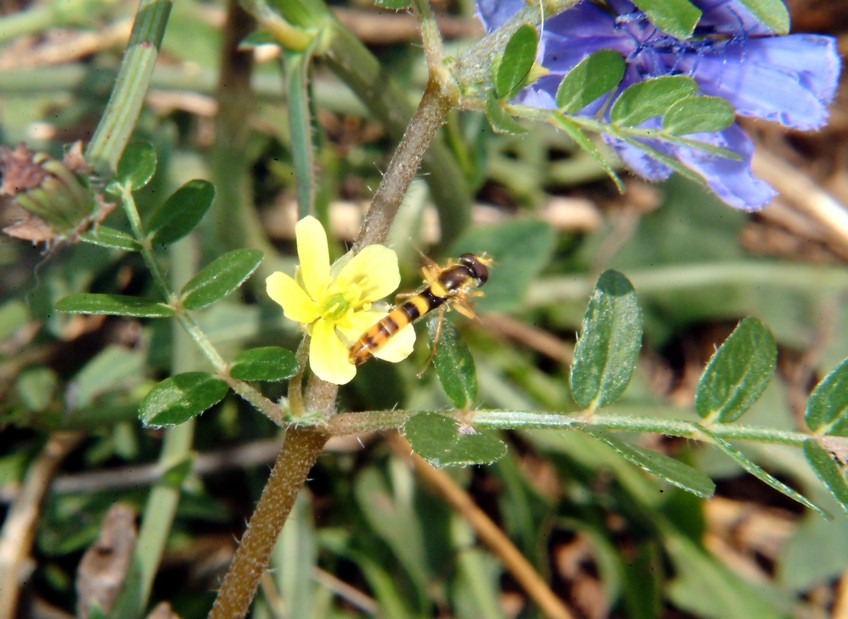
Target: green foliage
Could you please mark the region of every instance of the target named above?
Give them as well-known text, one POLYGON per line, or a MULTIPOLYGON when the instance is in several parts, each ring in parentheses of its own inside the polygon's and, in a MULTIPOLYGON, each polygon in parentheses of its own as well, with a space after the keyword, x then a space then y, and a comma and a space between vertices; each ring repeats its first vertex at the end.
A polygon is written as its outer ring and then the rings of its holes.
POLYGON ((404 435, 416 453, 436 467, 455 466, 466 466, 474 464, 491 464, 504 456, 507 450, 506 446, 493 431, 483 431, 436 413, 423 413, 415 416, 405 423, 403 429, 404 435))
POLYGON ((184 286, 181 292, 182 303, 185 308, 191 310, 197 310, 205 308, 224 298, 233 292, 245 282, 259 266, 262 260, 262 254, 259 250, 239 249, 227 253, 217 258, 203 269, 184 286))
POLYGON ((107 615, 99 606, 96 601, 90 609, 89 613, 86 619, 107 619, 107 615))
POLYGON ((76 407, 84 407, 94 405, 108 393, 120 390, 125 390, 128 386, 136 384, 144 374, 146 366, 146 355, 141 350, 132 350, 116 345, 112 345, 105 348, 82 368, 75 377, 74 403, 76 407))
POLYGON ((375 0, 375 5, 388 10, 400 11, 409 9, 411 6, 411 0, 375 0))
POLYGON ((556 102, 561 112, 568 114, 575 114, 594 101, 614 89, 620 83, 625 71, 625 63, 620 53, 612 50, 600 50, 587 56, 565 75, 556 91, 556 102))
POLYGON ((118 165, 115 180, 132 191, 136 191, 144 187, 149 183, 156 171, 157 159, 153 145, 147 142, 134 142, 127 146, 118 165))
POLYGON ((354 558, 368 560, 372 565, 365 571, 370 583, 387 609, 397 608, 400 616, 415 616, 413 610, 423 602, 427 579, 427 550, 430 542, 426 538, 426 521, 417 517, 418 512, 414 494, 408 491, 412 472, 394 469, 385 476, 378 468, 372 468, 355 479, 354 496, 360 510, 382 544, 389 548, 394 559, 391 564, 399 567, 406 578, 400 579, 385 565, 381 565, 380 558, 386 559, 386 553, 377 554, 378 549, 371 545, 363 546, 361 554, 354 558))
POLYGON ((706 552, 691 541, 676 534, 667 546, 677 574, 670 586, 669 596, 675 605, 697 616, 718 619, 725 617, 756 617, 766 619, 779 619, 786 616, 786 609, 776 587, 763 590, 749 581, 741 578, 737 572, 708 556, 706 552))
POLYGON ((676 76, 665 76, 641 81, 628 87, 616 99, 610 111, 610 117, 611 121, 625 127, 635 127, 652 118, 665 115, 672 106, 680 101, 692 96, 698 91, 698 84, 690 77, 680 75, 676 76))
POLYGON ((769 329, 755 318, 745 318, 711 358, 697 385, 695 397, 695 409, 702 418, 719 423, 729 423, 737 420, 756 402, 772 379, 777 359, 776 343, 769 329))
POLYGON ((826 510, 802 495, 770 474, 743 454, 729 443, 702 426, 698 431, 705 436, 726 455, 749 473, 784 495, 805 506, 816 511, 821 515, 830 518, 829 514, 826 510))
POLYGON ((492 129, 497 133, 507 135, 517 135, 527 131, 504 109, 502 101, 497 98, 493 93, 489 93, 486 102, 485 115, 492 129))
POLYGON ((193 180, 186 183, 170 196, 151 217, 147 228, 155 245, 166 246, 186 236, 198 225, 211 206, 215 195, 215 189, 211 183, 201 180, 193 180))
POLYGON ((148 318, 162 318, 174 316, 173 308, 163 303, 153 302, 137 297, 115 294, 105 294, 83 293, 70 295, 57 302, 56 309, 62 312, 82 314, 105 315, 111 315, 148 318))
POLYGON ((228 392, 228 387, 226 382, 205 372, 188 372, 169 377, 154 387, 143 400, 139 413, 139 418, 145 426, 160 427, 180 424, 202 413, 222 400, 228 392))
POLYGON ((761 22, 777 34, 788 34, 790 26, 790 17, 786 4, 781 0, 740 0, 740 3, 744 6, 761 22))
POLYGON ((269 346, 242 351, 234 359, 229 372, 232 377, 240 380, 253 381, 282 381, 292 377, 297 371, 297 361, 293 353, 283 348, 275 346, 269 346))
POLYGON ((803 450, 808 464, 843 509, 848 513, 848 482, 845 477, 844 465, 836 462, 833 456, 814 439, 804 441, 803 450))
MULTIPOLYGON (((628 88, 611 106, 612 123, 571 115, 618 88, 625 68, 620 53, 603 49, 584 59, 559 83, 555 110, 529 112, 512 98, 537 74, 538 29, 525 23, 477 68, 479 80, 462 92, 461 103, 484 112, 496 135, 454 114, 443 129, 449 151, 435 141, 425 155, 433 187, 467 205, 471 197, 463 182, 484 187, 481 197, 498 205, 497 226, 468 226, 469 213, 433 195, 438 207, 443 256, 487 252, 495 261, 474 309, 483 324, 462 323, 471 336, 466 343, 446 319, 432 363, 451 407, 431 380, 415 379, 416 362, 365 365, 351 386, 323 392, 339 420, 307 410, 297 428, 375 437, 400 427, 415 451, 436 467, 498 464, 494 467, 449 471, 454 484, 468 485, 533 566, 576 584, 587 569, 604 607, 583 612, 647 618, 678 611, 701 617, 770 617, 815 613, 808 591, 845 571, 847 528, 820 518, 835 502, 847 513, 848 360, 843 361, 848 329, 839 295, 848 285, 844 269, 749 258, 737 242, 746 217, 713 204, 705 193, 679 179, 650 189, 665 194, 664 206, 640 216, 629 240, 615 210, 572 230, 571 210, 559 208, 564 194, 597 197, 581 182, 610 176, 623 192, 624 184, 591 136, 601 133, 637 146, 651 140, 699 148, 717 156, 739 156, 681 136, 722 130, 733 122, 733 111, 723 99, 701 96, 687 76, 659 78, 628 88), (769 555, 780 578, 753 584, 728 567, 701 542, 717 534, 700 501, 714 495, 716 477, 747 471, 735 484, 764 484, 817 513, 797 526, 784 554, 769 555), (691 347, 693 331, 752 313, 764 320, 745 319, 713 356, 698 383, 694 408, 665 398, 636 366, 644 337, 649 364, 675 346, 691 347), (807 431, 794 427, 788 404, 763 395, 776 365, 776 343, 804 352, 816 343, 822 315, 838 314, 819 363, 835 369, 815 387, 806 404, 807 431), (586 310, 568 381, 562 369, 597 268, 616 267, 599 277, 586 310), (496 311, 517 330, 503 333, 485 320, 496 311), (653 434, 670 440, 648 444, 635 434, 653 434), (662 119, 661 130, 638 126, 653 117, 662 119), (532 185, 523 195, 504 178, 532 185), (511 429, 512 453, 499 436, 511 429)), ((221 86, 221 100, 241 96, 237 119, 219 115, 215 143, 197 147, 192 113, 138 115, 151 76, 206 95, 220 55, 218 29, 196 22, 196 3, 182 4, 164 50, 192 67, 153 65, 165 27, 160 11, 143 11, 137 25, 146 38, 127 49, 129 95, 119 93, 103 124, 118 143, 89 155, 98 172, 86 181, 119 207, 53 253, 30 279, 31 247, 3 246, 4 302, 0 310, 0 374, 4 379, 2 417, 12 448, 0 461, 0 478, 9 489, 20 488, 48 437, 83 428, 86 437, 44 500, 39 532, 35 588, 52 588, 46 599, 73 601, 74 566, 109 505, 123 499, 139 510, 143 542, 133 560, 129 598, 113 615, 138 616, 155 601, 144 583, 158 573, 162 549, 196 545, 196 530, 215 528, 223 539, 240 530, 269 476, 265 465, 209 472, 209 463, 251 462, 287 423, 272 414, 309 400, 316 382, 305 363, 303 383, 279 384, 299 372, 293 351, 303 333, 267 301, 257 270, 294 272, 288 238, 265 236, 253 207, 298 199, 298 209, 338 223, 334 195, 379 183, 374 161, 389 161, 381 146, 403 134, 403 96, 419 89, 417 47, 366 56, 323 3, 277 2, 291 30, 268 29, 244 41, 284 47, 286 97, 270 63, 257 68, 248 88, 221 86), (209 218, 216 190, 208 181, 190 180, 167 199, 163 184, 213 176, 222 196, 209 218), (316 59, 336 72, 342 84, 313 80, 316 59), (368 140, 371 123, 381 123, 389 140, 368 140), (220 403, 217 412, 195 423, 183 423, 220 403), (62 313, 117 316, 107 320, 56 315, 62 313), (94 470, 131 465, 132 475, 94 470), (210 172, 203 153, 226 163, 210 172), (137 483, 134 469, 156 471, 137 483), (334 117, 352 120, 335 133, 334 117), (151 389, 150 378, 171 375, 151 389), (131 134, 151 140, 128 144, 131 134), (226 398, 230 384, 241 398, 226 398)), ((252 609, 259 616, 345 617, 357 613, 396 617, 504 615, 502 583, 511 579, 463 518, 434 493, 418 491, 412 467, 373 442, 350 453, 338 450, 321 457, 275 552, 267 596, 252 609), (339 602, 323 583, 329 572, 370 590, 339 602)), ((70 66, 57 71, 55 93, 48 94, 40 67, 31 70, 40 87, 20 96, 22 81, 3 95, 11 144, 48 109, 61 135, 84 130, 79 112, 101 104, 102 85, 68 91, 62 84, 80 84, 70 66)), ((701 12, 687 0, 640 0, 638 4, 663 31, 688 38, 701 12)), ((170 594, 181 617, 206 617, 217 581, 170 594)), ((740 0, 775 31, 789 27, 782 0, 740 0)), ((422 232, 415 215, 394 220, 392 248, 422 232)), ((654 157, 696 181, 698 177, 662 151, 645 147, 654 157)), ((751 512, 777 501, 751 493, 743 507, 751 512)), ((331 255, 339 255, 348 239, 331 238, 331 255)), ((406 0, 389 0, 383 7, 408 8, 406 0)), ((518 614, 536 613, 529 598, 518 614)), ((22 79, 4 68, 4 80, 22 79)))
POLYGON ((613 434, 582 425, 581 430, 611 447, 628 461, 655 476, 686 491, 702 498, 710 498, 715 492, 715 484, 710 478, 690 466, 663 454, 634 445, 620 439, 613 434))
POLYGON ((16 387, 19 396, 25 406, 31 411, 40 412, 46 410, 58 384, 58 378, 54 372, 48 368, 42 367, 35 367, 26 370, 19 376, 16 387))
POLYGON ((809 430, 820 434, 844 437, 848 435, 848 358, 820 381, 808 399, 805 414, 805 420, 809 430))
POLYGON ((27 307, 19 300, 10 300, 0 305, 0 340, 5 340, 14 334, 26 324, 28 317, 27 307))
POLYGON ((581 335, 574 352, 574 360, 570 377, 571 389, 576 403, 585 409, 593 409, 604 406, 618 399, 628 384, 640 350, 642 333, 641 317, 636 295, 629 281, 622 274, 608 270, 599 277, 593 296, 588 305, 581 330, 581 335))
POLYGON ((683 135, 701 132, 717 132, 725 129, 735 122, 735 113, 733 107, 725 100, 719 97, 695 96, 682 99, 671 105, 663 117, 663 128, 670 133, 677 135, 683 135))
POLYGON ((700 10, 688 0, 634 0, 634 4, 647 15, 653 23, 665 32, 681 39, 687 39, 691 36, 702 14, 700 10))
POLYGON ((848 562, 848 518, 843 516, 831 521, 815 516, 804 519, 798 526, 779 555, 777 579, 784 590, 795 594, 809 590, 824 582, 831 582, 843 573, 848 562))
POLYGON ((526 85, 529 74, 535 60, 538 44, 538 34, 535 28, 526 24, 519 27, 512 35, 507 43, 501 61, 495 64, 496 70, 494 82, 495 93, 498 99, 508 99, 514 96, 526 85))
POLYGON ((276 40, 270 32, 266 30, 254 30, 240 41, 239 45, 240 49, 247 50, 251 50, 261 46, 270 45, 276 46, 277 44, 276 40))
POLYGON ((311 173, 315 166, 312 127, 313 123, 309 106, 309 70, 318 40, 316 36, 305 49, 289 50, 285 48, 281 50, 285 69, 285 81, 286 93, 289 103, 289 128, 291 135, 291 147, 297 187, 298 219, 302 218, 314 212, 316 191, 311 173))
POLYGON ((316 535, 312 514, 312 505, 306 492, 298 496, 294 509, 286 527, 283 532, 271 558, 272 569, 270 573, 273 577, 292 617, 300 617, 307 618, 319 616, 315 613, 318 599, 317 593, 319 588, 312 575, 317 568, 316 535))
POLYGON ((592 158, 601 168, 615 184, 620 193, 624 193, 625 189, 624 184, 619 176, 612 166, 601 153, 589 137, 574 120, 560 114, 557 114, 552 117, 553 124, 574 140, 576 144, 592 157, 592 158))
POLYGON ((428 322, 431 345, 436 350, 433 361, 438 376, 443 389, 457 409, 465 409, 473 406, 477 398, 477 382, 473 357, 455 329, 450 322, 437 316, 428 322), (438 341, 435 332, 440 329, 438 341))
POLYGON ((135 252, 140 250, 140 245, 133 237, 119 230, 114 229, 104 225, 100 225, 95 228, 84 233, 80 237, 82 241, 95 245, 107 248, 135 252))

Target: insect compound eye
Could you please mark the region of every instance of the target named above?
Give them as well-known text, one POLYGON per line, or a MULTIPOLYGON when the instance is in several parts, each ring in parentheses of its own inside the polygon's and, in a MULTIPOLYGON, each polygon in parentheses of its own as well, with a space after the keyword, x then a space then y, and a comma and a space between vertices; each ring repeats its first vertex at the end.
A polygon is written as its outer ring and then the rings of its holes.
POLYGON ((470 253, 465 253, 460 256, 459 263, 469 268, 472 272, 479 285, 486 283, 488 279, 488 268, 478 257, 470 253))

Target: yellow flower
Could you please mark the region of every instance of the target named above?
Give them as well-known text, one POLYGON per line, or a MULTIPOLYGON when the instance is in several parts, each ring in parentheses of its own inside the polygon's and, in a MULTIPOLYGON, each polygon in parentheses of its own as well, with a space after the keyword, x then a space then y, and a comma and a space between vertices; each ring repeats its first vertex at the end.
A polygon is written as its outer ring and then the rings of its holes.
MULTIPOLYGON (((300 263, 294 278, 277 271, 266 279, 267 294, 281 306, 286 317, 301 324, 302 328, 311 335, 310 354, 310 368, 320 379, 337 384, 346 384, 355 376, 356 368, 349 360, 348 348, 360 335, 386 315, 386 311, 372 309, 372 303, 392 293, 399 286, 400 278, 396 252, 382 245, 370 245, 354 256, 349 253, 330 265, 326 233, 316 218, 307 216, 296 224, 297 251, 300 263)), ((375 356, 391 362, 400 362, 412 352, 415 336, 413 326, 409 325, 397 333, 375 356)))

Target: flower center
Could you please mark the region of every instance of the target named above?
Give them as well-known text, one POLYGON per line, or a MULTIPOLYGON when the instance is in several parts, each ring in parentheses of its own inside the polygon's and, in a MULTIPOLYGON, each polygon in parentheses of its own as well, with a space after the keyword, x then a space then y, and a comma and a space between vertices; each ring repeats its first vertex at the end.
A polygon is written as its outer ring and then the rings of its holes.
POLYGON ((329 294, 322 304, 321 314, 324 319, 328 321, 337 321, 350 311, 350 303, 346 297, 340 293, 329 294))
MULTIPOLYGON (((685 62, 681 62, 681 56, 724 55, 728 44, 736 40, 736 33, 716 33, 712 27, 699 25, 694 32, 695 36, 687 40, 682 40, 665 33, 652 23, 643 12, 636 10, 617 15, 615 19, 615 29, 630 40, 630 50, 627 58, 628 62, 637 66, 642 74, 658 75, 686 73, 685 62)), ((740 25, 740 34, 744 34, 740 25)))

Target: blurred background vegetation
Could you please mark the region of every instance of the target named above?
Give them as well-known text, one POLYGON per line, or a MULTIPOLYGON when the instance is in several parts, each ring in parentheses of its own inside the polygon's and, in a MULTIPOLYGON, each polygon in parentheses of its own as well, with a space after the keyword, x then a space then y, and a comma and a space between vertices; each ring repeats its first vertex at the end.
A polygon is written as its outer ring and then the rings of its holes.
MULTIPOLYGON (((425 175, 413 184, 388 241, 401 255, 405 290, 419 286, 420 250, 436 259, 485 248, 487 235, 515 234, 514 251, 541 270, 521 298, 491 294, 477 304, 479 321, 454 320, 476 358, 481 407, 564 410, 568 405, 566 370, 593 280, 606 267, 624 271, 637 290, 647 329, 640 366, 617 411, 671 416, 691 407, 695 381, 712 352, 742 316, 755 315, 771 327, 780 346, 779 376, 746 419, 749 424, 796 429, 809 388, 848 354, 848 313, 843 310, 848 283, 848 242, 816 214, 816 199, 848 200, 845 152, 848 118, 844 87, 826 129, 813 136, 790 135, 772 126, 748 125, 762 155, 755 170, 786 195, 759 215, 737 213, 682 179, 654 187, 629 177, 622 197, 597 165, 563 136, 538 126, 515 138, 493 134, 481 114, 452 114, 439 153, 459 169, 467 187, 440 188, 468 203, 467 226, 441 231, 425 175), (815 191, 789 191, 811 181, 815 191)), ((649 436, 639 442, 696 465, 719 482, 717 496, 706 503, 648 477, 606 447, 574 433, 516 432, 507 436, 511 452, 494 466, 449 470, 448 474, 503 530, 576 617, 848 617, 848 518, 830 521, 806 511, 701 445, 649 436)), ((0 240, 0 496, 5 507, 20 502, 27 477, 53 483, 26 532, 4 529, 3 560, 25 559, 34 535, 28 578, 18 603, 20 617, 73 617, 81 556, 97 537, 107 511, 118 502, 139 512, 159 475, 160 433, 139 426, 138 405, 151 386, 169 374, 176 353, 182 367, 209 368, 169 321, 57 314, 54 303, 71 292, 151 293, 151 279, 138 255, 68 241, 48 249, 4 236, 0 240)), ((218 199, 197 232, 161 256, 172 279, 185 281, 211 259, 231 249, 250 246, 266 252, 261 270, 237 294, 197 316, 203 328, 227 359, 246 347, 274 344, 294 350, 300 336, 264 294, 264 276, 274 270, 293 271, 296 189, 281 66, 275 47, 236 48, 253 27, 246 15, 226 3, 188 0, 174 4, 160 58, 133 138, 152 142, 159 158, 158 174, 136 198, 144 217, 185 181, 199 177, 215 183, 218 199)), ((253 612, 254 617, 541 617, 528 595, 476 539, 466 521, 416 471, 403 447, 391 436, 367 435, 330 441, 281 539, 253 612)), ((134 2, 6 2, 0 4, 0 141, 61 156, 63 145, 89 138, 106 104, 133 18, 134 2)), ((194 453, 150 603, 166 600, 183 618, 204 617, 279 447, 278 428, 234 396, 200 417, 192 447, 194 453)), ((316 210, 328 218, 337 256, 349 245, 397 141, 399 131, 318 59, 311 78, 316 210)), ((395 111, 413 110, 427 77, 413 15, 376 10, 368 1, 332 7, 345 27, 369 49, 404 100, 395 111)), ((416 377, 429 352, 422 345, 413 359, 399 366, 370 362, 340 395, 340 411, 397 407, 436 410, 449 406, 432 372, 416 377)), ((745 451, 788 484, 832 506, 795 449, 745 445, 745 451)), ((790 2, 795 30, 838 35, 843 56, 848 48, 848 10, 837 0, 790 2)), ((435 3, 448 51, 461 49, 482 32, 469 1, 435 3)), ((1 205, 4 225, 18 216, 8 204, 1 205)), ((284 395, 285 385, 262 388, 272 399, 284 395)), ((0 587, 19 586, 17 576, 6 573, 0 587)), ((106 223, 127 229, 120 212, 106 223)))

